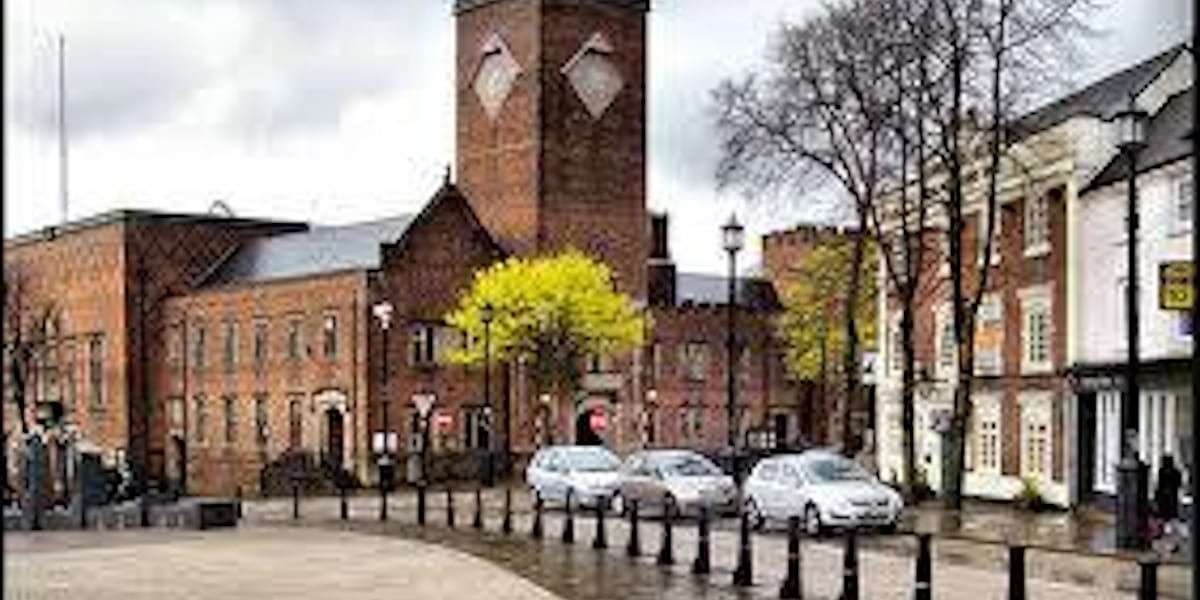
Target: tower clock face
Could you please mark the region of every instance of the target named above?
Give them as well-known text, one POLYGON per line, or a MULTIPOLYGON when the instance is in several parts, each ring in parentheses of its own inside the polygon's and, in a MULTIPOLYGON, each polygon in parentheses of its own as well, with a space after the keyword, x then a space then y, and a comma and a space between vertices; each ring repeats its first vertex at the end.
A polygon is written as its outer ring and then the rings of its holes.
POLYGON ((617 67, 611 59, 612 47, 601 34, 595 34, 563 68, 563 72, 577 95, 594 119, 600 119, 611 105, 625 84, 617 67))
POLYGON ((481 49, 482 55, 474 82, 474 90, 482 105, 490 118, 496 119, 515 82, 521 71, 520 67, 499 35, 493 34, 481 49))

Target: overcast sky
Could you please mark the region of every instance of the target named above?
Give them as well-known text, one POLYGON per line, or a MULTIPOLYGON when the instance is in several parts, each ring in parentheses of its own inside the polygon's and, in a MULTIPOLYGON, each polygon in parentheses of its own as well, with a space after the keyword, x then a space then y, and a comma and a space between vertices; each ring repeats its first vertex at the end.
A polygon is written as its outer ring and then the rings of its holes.
MULTIPOLYGON (((5 0, 5 236, 57 222, 56 34, 66 34, 70 160, 70 218, 77 218, 120 207, 204 212, 214 199, 223 199, 238 215, 346 223, 418 210, 437 188, 446 165, 454 163, 453 22, 450 0, 5 0)), ((736 193, 717 193, 712 176, 717 150, 708 109, 709 91, 724 77, 742 73, 760 61, 769 35, 781 18, 798 19, 819 5, 817 0, 654 0, 650 21, 649 205, 672 213, 673 255, 683 269, 721 271, 718 225, 739 205, 736 193)), ((1088 67, 1075 78, 1079 85, 1185 39, 1191 28, 1191 0, 1102 0, 1107 4, 1094 23, 1106 35, 1092 42, 1088 67)), ((756 260, 757 235, 808 217, 801 208, 785 211, 752 211, 747 217, 752 240, 750 261, 756 260)))

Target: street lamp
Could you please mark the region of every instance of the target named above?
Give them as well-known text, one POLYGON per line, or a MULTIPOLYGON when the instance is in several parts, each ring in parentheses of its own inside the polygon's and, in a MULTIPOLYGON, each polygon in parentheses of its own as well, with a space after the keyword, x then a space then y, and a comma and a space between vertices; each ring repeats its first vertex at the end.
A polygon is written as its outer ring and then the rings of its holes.
POLYGON ((1139 353, 1139 321, 1137 251, 1138 218, 1137 195, 1137 161, 1139 153, 1146 147, 1147 112, 1137 107, 1132 98, 1130 105, 1113 117, 1117 132, 1117 145, 1128 164, 1127 235, 1127 274, 1126 297, 1127 355, 1124 393, 1121 415, 1123 436, 1121 461, 1118 466, 1118 502, 1117 545, 1121 548, 1142 548, 1145 543, 1145 529, 1147 514, 1147 468, 1138 458, 1137 445, 1140 358, 1139 353))
POLYGON ((380 521, 386 521, 388 517, 387 508, 387 494, 393 466, 391 456, 391 447, 389 417, 389 407, 390 399, 386 394, 389 372, 388 364, 389 346, 388 341, 392 315, 394 310, 393 305, 389 302, 383 301, 374 305, 373 312, 380 324, 382 349, 380 379, 380 397, 382 420, 382 433, 378 451, 379 490, 380 494, 380 521))
POLYGON ((494 485, 495 471, 494 459, 495 433, 495 427, 490 415, 493 415, 490 388, 490 328, 494 315, 493 307, 489 304, 484 304, 480 310, 480 317, 484 327, 484 369, 483 376, 484 398, 486 413, 489 417, 488 421, 489 433, 487 453, 486 485, 490 487, 494 485))
POLYGON ((737 402, 735 369, 737 347, 735 336, 735 326, 737 301, 736 290, 736 255, 742 249, 744 242, 744 229, 733 214, 722 228, 723 246, 728 255, 729 274, 728 285, 726 354, 727 360, 727 415, 728 421, 727 442, 732 452, 737 450, 737 426, 735 422, 736 400, 737 402))

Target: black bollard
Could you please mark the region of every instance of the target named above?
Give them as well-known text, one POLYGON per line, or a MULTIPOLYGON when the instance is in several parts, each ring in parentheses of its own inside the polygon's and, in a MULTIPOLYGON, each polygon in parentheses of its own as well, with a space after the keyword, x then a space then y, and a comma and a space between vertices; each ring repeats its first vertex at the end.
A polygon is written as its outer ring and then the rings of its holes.
POLYGON ((349 516, 349 511, 348 507, 346 486, 343 484, 339 485, 340 505, 340 516, 341 520, 347 520, 349 516))
POLYGON ((711 571, 710 548, 710 535, 708 506, 701 506, 698 521, 698 545, 697 554, 692 566, 692 573, 699 575, 709 574, 711 571))
POLYGON ((475 508, 474 517, 472 525, 474 529, 483 529, 483 514, 481 489, 477 487, 475 491, 475 508))
POLYGON ((800 516, 791 516, 788 520, 788 538, 787 571, 786 577, 780 589, 780 599, 785 600, 800 600, 802 596, 800 557, 800 516))
POLYGON ((1149 556, 1139 560, 1141 575, 1141 583, 1138 598, 1140 600, 1157 600, 1158 596, 1157 589, 1157 577, 1158 559, 1153 556, 1149 556))
POLYGON ((425 526, 426 522, 426 507, 425 486, 423 482, 418 484, 417 489, 417 515, 418 525, 425 526))
POLYGON ((605 515, 609 501, 607 497, 600 497, 596 498, 596 528, 592 546, 595 549, 606 549, 608 546, 605 528, 605 515))
POLYGON ((574 524, 572 500, 572 491, 568 488, 565 501, 565 518, 562 533, 562 542, 566 544, 574 544, 574 524))
POLYGON ((657 564, 663 566, 673 565, 675 561, 673 551, 672 528, 675 508, 674 499, 668 495, 665 501, 663 508, 663 518, 661 542, 660 548, 657 559, 657 564))
POLYGON ((539 540, 544 537, 543 522, 543 517, 544 503, 539 491, 535 490, 534 513, 534 520, 531 532, 532 538, 539 540))
POLYGON ((502 532, 505 534, 511 534, 513 530, 512 517, 512 503, 511 488, 506 483, 505 488, 505 495, 504 516, 502 524, 502 532))
POLYGON ((1025 600, 1026 596, 1025 565, 1025 547, 1018 545, 1014 545, 1009 548, 1009 600, 1025 600))
POLYGON ((139 526, 145 528, 150 527, 149 506, 149 497, 144 489, 138 503, 139 511, 139 526))
POLYGON ((236 518, 240 521, 243 517, 243 489, 240 485, 236 487, 236 518))
POLYGON ((446 493, 447 504, 446 513, 447 524, 448 528, 455 528, 455 519, 453 494, 451 489, 447 486, 446 493))
POLYGON ((638 503, 636 499, 629 501, 628 511, 630 523, 630 533, 626 550, 628 557, 639 557, 641 554, 641 548, 639 531, 638 508, 638 503))
POLYGON ((859 600, 859 589, 858 568, 856 536, 854 530, 850 529, 847 533, 844 555, 844 574, 842 600, 859 600))
POLYGON ((736 567, 733 576, 733 585, 740 587, 748 587, 752 585, 752 553, 750 535, 749 513, 743 508, 739 510, 740 516, 739 547, 736 567))
POLYGON ((81 529, 88 529, 87 507, 87 503, 82 490, 80 494, 79 506, 80 522, 79 524, 81 529))
POLYGON ((931 545, 931 534, 919 534, 919 545, 916 566, 915 600, 932 600, 932 568, 931 545))
POLYGON ((300 517, 300 487, 298 481, 293 481, 292 485, 293 505, 293 520, 298 520, 300 517))

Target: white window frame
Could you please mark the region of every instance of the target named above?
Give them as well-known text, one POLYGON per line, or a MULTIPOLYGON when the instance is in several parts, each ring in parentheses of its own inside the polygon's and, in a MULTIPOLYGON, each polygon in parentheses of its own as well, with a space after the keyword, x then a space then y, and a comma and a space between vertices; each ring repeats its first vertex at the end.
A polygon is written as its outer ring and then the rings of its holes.
POLYGON ((903 372, 903 349, 901 343, 901 334, 900 329, 901 313, 897 312, 892 312, 888 318, 888 368, 890 373, 895 376, 901 376, 903 372))
POLYGON ((1053 394, 1047 391, 1029 391, 1020 393, 1019 402, 1021 412, 1020 443, 1020 472, 1022 477, 1044 482, 1053 481, 1054 447, 1055 432, 1052 412, 1053 394), (1031 437, 1031 433, 1044 433, 1045 438, 1041 440, 1031 437), (1042 444, 1041 448, 1035 448, 1040 440, 1042 444), (1036 449, 1042 456, 1034 456, 1036 449))
POLYGON ((1033 194, 1025 199, 1024 224, 1024 257, 1033 258, 1044 256, 1050 253, 1051 247, 1051 225, 1049 196, 1045 194, 1033 194))
POLYGON ((935 314, 935 360, 934 364, 935 372, 939 379, 953 380, 958 376, 957 361, 958 354, 954 334, 954 319, 952 303, 947 302, 940 305, 935 314), (949 353, 947 354, 947 345, 949 345, 949 353))
POLYGON ((1053 344, 1055 327, 1053 317, 1053 299, 1050 285, 1041 285, 1022 289, 1019 293, 1021 316, 1021 374, 1041 374, 1053 371, 1053 344), (1045 356, 1035 360, 1032 350, 1034 317, 1039 315, 1045 319, 1044 333, 1045 356))
POLYGON ((973 413, 974 425, 973 432, 974 436, 975 458, 973 471, 977 473, 1000 476, 1002 472, 1003 462, 1003 427, 1002 408, 999 395, 994 393, 981 394, 976 398, 973 413))
POLYGON ((1193 184, 1192 177, 1189 175, 1175 179, 1172 183, 1172 196, 1169 210, 1167 214, 1167 230, 1170 236, 1182 236, 1190 233, 1194 226, 1192 222, 1194 194, 1193 189, 1189 189, 1193 184))

